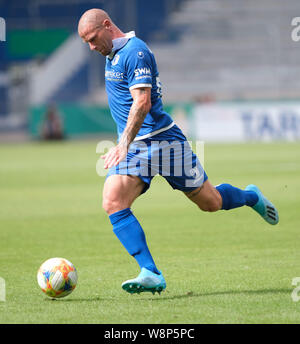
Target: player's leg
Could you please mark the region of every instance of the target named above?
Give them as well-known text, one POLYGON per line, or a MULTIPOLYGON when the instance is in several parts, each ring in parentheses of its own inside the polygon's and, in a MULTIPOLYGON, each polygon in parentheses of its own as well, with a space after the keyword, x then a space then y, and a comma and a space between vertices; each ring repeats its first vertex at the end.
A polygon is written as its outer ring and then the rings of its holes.
POLYGON ((121 175, 111 175, 106 179, 103 191, 103 207, 109 216, 114 232, 129 254, 133 256, 141 268, 141 272, 137 278, 132 280, 127 281, 122 284, 123 289, 131 293, 147 291, 158 292, 162 291, 166 286, 163 276, 156 266, 147 245, 145 234, 140 224, 132 212, 130 208, 135 199, 142 193, 145 187, 145 183, 137 176, 121 175))
POLYGON ((103 192, 103 207, 109 216, 115 234, 128 252, 131 255, 136 259, 141 268, 145 268, 156 273, 159 273, 148 248, 144 232, 140 224, 132 212, 130 208, 135 199, 142 193, 144 187, 144 183, 138 176, 118 175, 110 175, 105 182, 103 192))
POLYGON ((102 205, 107 214, 110 215, 126 208, 130 208, 135 199, 141 194, 143 190, 145 185, 143 181, 139 177, 135 176, 123 175, 110 175, 105 181, 103 190, 103 194, 102 205))
POLYGON ((184 194, 202 210, 212 212, 220 210, 222 207, 222 198, 220 194, 216 188, 210 183, 208 179, 201 186, 193 190, 188 192, 184 192, 184 194))
POLYGON ((202 184, 202 186, 194 190, 189 192, 185 192, 186 196, 194 202, 201 210, 213 212, 222 209, 227 210, 232 209, 246 205, 251 206, 255 205, 258 201, 258 197, 256 193, 252 191, 248 191, 242 190, 233 186, 229 184, 221 184, 216 187, 212 185, 208 179, 202 184))
POLYGON ((279 220, 278 213, 275 207, 261 192, 255 185, 248 185, 245 190, 240 189, 229 184, 221 184, 215 187, 207 179, 201 187, 195 189, 189 192, 184 192, 188 198, 192 200, 202 210, 207 211, 228 210, 244 206, 246 205, 252 207, 257 212, 269 223, 273 225, 278 223, 279 220))
MULTIPOLYGON (((261 192, 255 185, 249 185, 243 190, 226 183, 214 186, 208 181, 207 176, 199 160, 192 150, 181 130, 176 125, 170 129, 156 136, 156 140, 172 142, 172 147, 180 148, 181 144, 182 149, 174 149, 169 159, 162 159, 162 171, 165 171, 164 164, 173 168, 172 174, 166 174, 160 173, 174 189, 183 191, 189 199, 199 206, 199 208, 205 211, 215 212, 222 209, 229 210, 247 205, 251 207, 265 219, 270 224, 277 224, 279 220, 278 213, 275 207, 261 192), (181 175, 177 173, 178 168, 182 167, 181 175)), ((166 151, 162 153, 162 156, 169 154, 168 145, 160 147, 166 151)), ((166 171, 171 171, 167 167, 166 171)))

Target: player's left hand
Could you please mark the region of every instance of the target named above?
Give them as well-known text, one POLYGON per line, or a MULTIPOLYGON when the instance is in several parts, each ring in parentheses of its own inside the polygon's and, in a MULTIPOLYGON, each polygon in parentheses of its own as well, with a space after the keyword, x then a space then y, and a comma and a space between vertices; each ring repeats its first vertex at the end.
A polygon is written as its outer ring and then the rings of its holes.
POLYGON ((105 154, 100 157, 103 159, 104 159, 104 169, 108 169, 119 164, 126 156, 128 152, 128 151, 127 147, 118 144, 117 146, 113 147, 105 154))

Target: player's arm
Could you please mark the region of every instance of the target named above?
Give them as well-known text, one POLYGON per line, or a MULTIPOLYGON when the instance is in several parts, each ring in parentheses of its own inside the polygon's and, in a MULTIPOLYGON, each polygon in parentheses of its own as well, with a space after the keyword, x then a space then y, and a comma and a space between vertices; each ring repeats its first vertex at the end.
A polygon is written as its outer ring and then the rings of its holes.
POLYGON ((123 146, 128 149, 130 144, 134 139, 139 131, 144 121, 147 114, 151 108, 151 87, 143 87, 139 88, 135 88, 131 90, 131 94, 133 99, 133 103, 130 110, 128 118, 126 127, 121 137, 119 144, 123 146))
POLYGON ((140 129, 148 112, 150 111, 151 107, 151 87, 141 87, 130 90, 133 100, 132 106, 131 106, 126 126, 123 133, 121 137, 118 145, 110 150, 110 151, 101 157, 104 159, 104 168, 109 168, 117 165, 126 157, 129 147, 129 146, 136 136, 140 129))

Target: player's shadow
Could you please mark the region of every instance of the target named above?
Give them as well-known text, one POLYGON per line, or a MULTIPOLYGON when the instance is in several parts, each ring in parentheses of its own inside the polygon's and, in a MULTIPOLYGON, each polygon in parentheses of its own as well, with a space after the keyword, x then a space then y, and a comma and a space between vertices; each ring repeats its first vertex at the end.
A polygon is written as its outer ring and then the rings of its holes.
MULTIPOLYGON (((291 294, 292 290, 287 288, 286 289, 282 288, 283 289, 271 289, 249 290, 237 290, 219 291, 205 292, 201 293, 190 291, 180 295, 168 295, 169 291, 163 292, 160 296, 156 295, 150 298, 137 298, 136 300, 143 302, 146 300, 156 301, 174 300, 179 299, 198 298, 210 296, 231 295, 240 295, 238 294, 255 295, 277 294, 284 293, 291 294)), ((45 298, 45 302, 72 302, 70 303, 79 302, 95 302, 111 301, 112 298, 96 296, 97 297, 83 298, 65 298, 57 299, 45 298)))
POLYGON ((190 291, 184 294, 180 295, 169 295, 171 296, 161 294, 161 297, 153 297, 152 300, 155 301, 173 300, 178 299, 183 299, 196 297, 197 298, 210 296, 231 295, 237 295, 241 294, 252 295, 262 295, 278 293, 278 294, 282 293, 286 293, 291 294, 292 290, 293 289, 283 288, 281 289, 271 289, 249 290, 236 290, 220 291, 216 291, 199 293, 195 293, 192 291, 190 291))

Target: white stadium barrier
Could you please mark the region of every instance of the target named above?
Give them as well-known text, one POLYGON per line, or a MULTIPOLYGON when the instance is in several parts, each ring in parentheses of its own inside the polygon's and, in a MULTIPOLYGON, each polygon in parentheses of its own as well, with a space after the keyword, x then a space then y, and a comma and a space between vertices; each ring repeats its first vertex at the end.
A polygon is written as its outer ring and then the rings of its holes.
POLYGON ((207 142, 241 142, 258 141, 262 142, 279 141, 293 141, 300 140, 300 102, 293 103, 289 102, 273 103, 275 102, 239 103, 219 103, 204 105, 195 105, 190 127, 194 131, 189 133, 193 138, 207 142))

